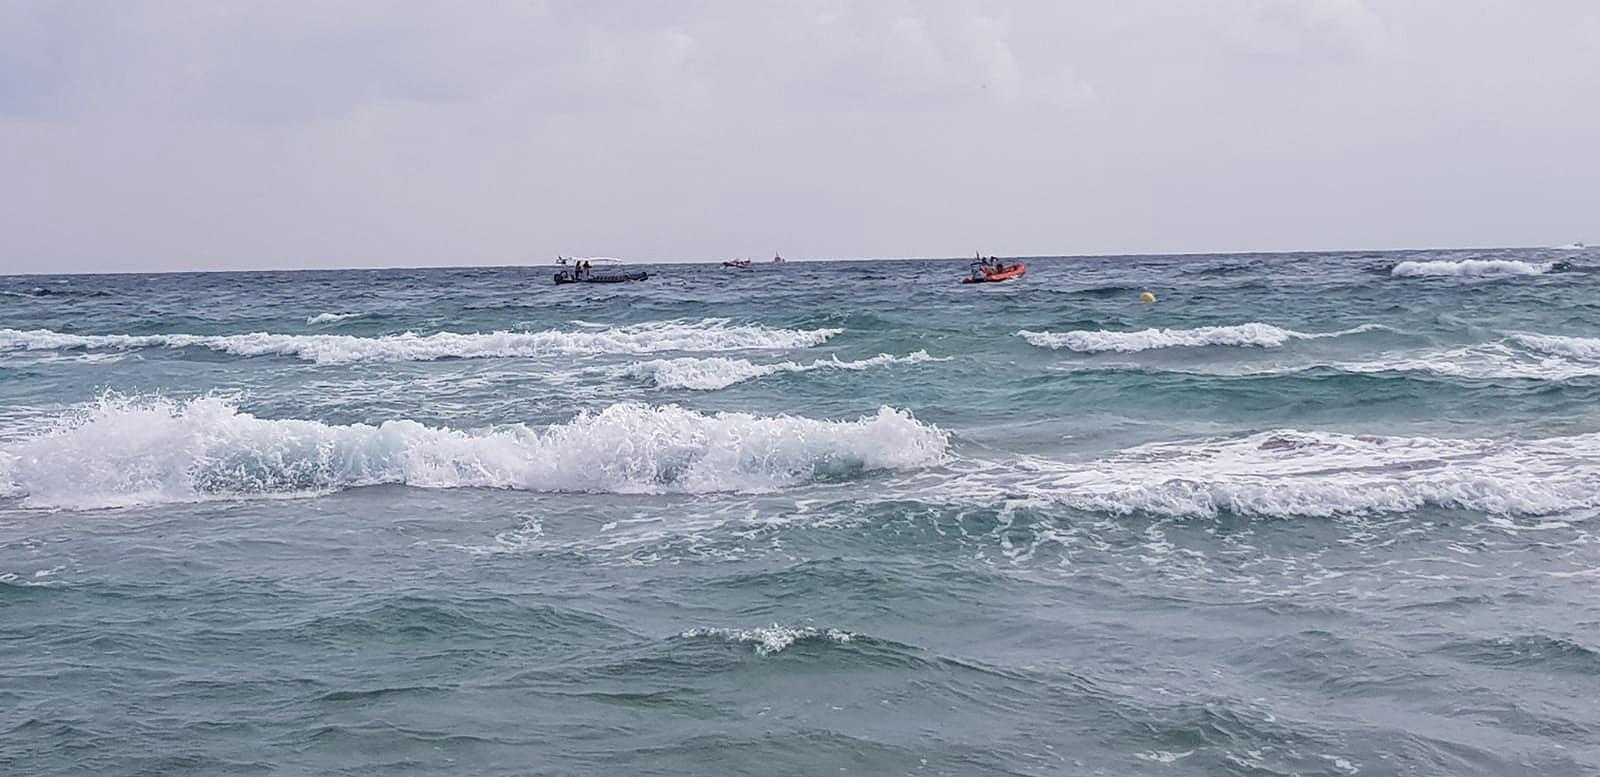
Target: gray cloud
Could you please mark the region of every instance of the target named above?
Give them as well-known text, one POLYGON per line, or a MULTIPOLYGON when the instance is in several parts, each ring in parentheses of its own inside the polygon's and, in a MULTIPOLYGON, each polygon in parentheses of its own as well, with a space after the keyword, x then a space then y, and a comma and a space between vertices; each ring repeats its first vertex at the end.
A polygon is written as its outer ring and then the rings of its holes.
POLYGON ((33 271, 543 262, 558 251, 652 258, 716 258, 729 255, 868 256, 1231 250, 1385 246, 1525 244, 1596 238, 1600 70, 1600 10, 1580 0, 1528 4, 1485 0, 1225 0, 1220 3, 830 0, 787 3, 389 3, 29 2, 0 2, 0 271, 33 271))

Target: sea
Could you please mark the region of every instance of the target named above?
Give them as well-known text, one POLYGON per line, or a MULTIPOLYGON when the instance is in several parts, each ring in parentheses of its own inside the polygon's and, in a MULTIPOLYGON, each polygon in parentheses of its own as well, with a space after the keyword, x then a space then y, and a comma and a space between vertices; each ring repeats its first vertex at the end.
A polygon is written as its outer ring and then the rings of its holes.
POLYGON ((1600 250, 1496 250, 1032 258, 1017 281, 963 285, 968 260, 643 265, 644 283, 553 285, 553 266, 0 277, 0 775, 1580 775, 1600 769, 1600 250))

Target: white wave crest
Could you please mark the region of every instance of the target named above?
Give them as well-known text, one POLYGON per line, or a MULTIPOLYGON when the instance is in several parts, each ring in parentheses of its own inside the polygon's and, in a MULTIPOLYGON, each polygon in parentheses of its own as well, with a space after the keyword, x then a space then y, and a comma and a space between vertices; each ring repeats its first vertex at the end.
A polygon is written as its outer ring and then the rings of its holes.
POLYGON ((1052 369, 1067 371, 1132 368, 1173 374, 1227 378, 1246 378, 1309 375, 1324 370, 1360 374, 1408 374, 1478 381, 1567 381, 1600 377, 1600 339, 1554 337, 1538 335, 1526 335, 1466 346, 1379 352, 1362 361, 1308 361, 1260 365, 1228 363, 1168 367, 1119 364, 1103 367, 1085 363, 1058 366, 1052 369))
POLYGON ((851 642, 857 635, 850 632, 831 628, 824 630, 813 627, 791 627, 774 623, 769 626, 754 629, 698 628, 684 631, 679 636, 684 639, 715 638, 737 643, 753 644, 756 654, 764 656, 778 653, 799 641, 818 640, 841 644, 851 642))
POLYGON ((1094 461, 1070 464, 1029 459, 1015 467, 1016 475, 997 480, 988 471, 966 476, 954 485, 964 493, 1007 498, 1022 496, 1086 510, 1119 514, 1142 512, 1179 517, 1210 517, 1224 512, 1266 517, 1318 517, 1409 512, 1428 506, 1509 515, 1540 515, 1600 506, 1600 434, 1521 441, 1371 436, 1280 430, 1236 438, 1160 443, 1131 448, 1094 461))
POLYGON ((1452 348, 1384 353, 1368 361, 1335 363, 1324 366, 1351 372, 1366 373, 1410 372, 1477 380, 1533 380, 1562 381, 1600 377, 1600 339, 1526 333, 1510 334, 1502 340, 1452 348))
POLYGON ((644 362, 634 366, 633 371, 652 376, 657 386, 664 388, 699 390, 717 390, 750 380, 780 373, 798 373, 824 369, 863 370, 878 366, 898 364, 913 364, 943 360, 931 356, 925 351, 919 351, 903 356, 884 354, 862 360, 842 361, 836 357, 805 363, 788 361, 774 364, 756 364, 747 360, 722 357, 697 358, 690 357, 644 362))
POLYGON ((1480 278, 1537 275, 1547 273, 1554 269, 1554 263, 1533 263, 1514 260, 1487 260, 1474 259, 1455 261, 1402 261, 1391 269, 1391 277, 1447 277, 1480 278))
POLYGON ((835 422, 787 416, 763 417, 740 413, 701 414, 678 407, 627 403, 580 415, 569 423, 536 429, 521 425, 469 431, 433 428, 406 419, 371 425, 331 425, 309 420, 269 420, 242 413, 222 399, 169 400, 108 398, 59 420, 52 430, 0 447, 0 494, 22 498, 26 506, 82 508, 263 495, 308 494, 383 483, 435 488, 479 487, 542 491, 641 493, 740 491, 767 491, 821 477, 847 476, 866 471, 923 467, 943 460, 947 434, 888 407, 855 421, 835 422))
POLYGON ((1171 764, 1195 754, 1196 750, 1191 750, 1179 752, 1156 750, 1134 753, 1135 757, 1147 761, 1164 764, 1171 764))
POLYGON ((1551 355, 1588 362, 1600 362, 1600 338, 1593 338, 1535 334, 1515 334, 1509 339, 1526 348, 1551 355))
POLYGON ((366 313, 329 313, 325 312, 314 316, 309 317, 305 320, 307 325, 315 325, 329 323, 334 323, 364 316, 366 313))
POLYGON ((1600 364, 1586 363, 1551 357, 1533 359, 1498 342, 1478 346, 1412 354, 1398 354, 1384 355, 1372 361, 1336 363, 1322 366, 1354 373, 1380 374, 1385 373, 1417 373, 1449 378, 1497 381, 1507 380, 1564 381, 1600 377, 1600 364))
POLYGON ((1360 333, 1380 328, 1371 324, 1329 333, 1303 333, 1257 322, 1229 326, 1211 326, 1188 329, 1151 329, 1129 332, 1079 330, 1062 333, 1019 330, 1016 334, 1035 346, 1054 349, 1067 349, 1080 352, 1136 352, 1163 348, 1220 346, 1269 348, 1281 346, 1293 339, 1321 339, 1360 333))
POLYGON ((450 358, 507 358, 578 354, 629 354, 671 351, 702 352, 799 348, 820 344, 843 330, 837 329, 794 330, 731 324, 727 319, 706 319, 698 322, 668 321, 587 331, 498 332, 462 334, 445 332, 429 335, 411 333, 374 337, 339 335, 294 335, 263 333, 206 336, 184 334, 138 335, 75 335, 43 329, 28 330, 0 329, 0 350, 117 350, 202 347, 241 356, 286 355, 322 364, 378 362, 426 361, 450 358))

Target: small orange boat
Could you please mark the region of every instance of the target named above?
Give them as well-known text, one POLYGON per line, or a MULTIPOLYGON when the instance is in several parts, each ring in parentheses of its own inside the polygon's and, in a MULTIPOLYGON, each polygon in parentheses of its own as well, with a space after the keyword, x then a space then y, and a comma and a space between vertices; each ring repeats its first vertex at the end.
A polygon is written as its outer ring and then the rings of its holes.
POLYGON ((975 262, 972 266, 972 272, 969 276, 962 279, 962 283, 980 283, 1005 281, 1023 276, 1026 271, 1026 265, 1022 263, 1007 265, 986 265, 975 262))

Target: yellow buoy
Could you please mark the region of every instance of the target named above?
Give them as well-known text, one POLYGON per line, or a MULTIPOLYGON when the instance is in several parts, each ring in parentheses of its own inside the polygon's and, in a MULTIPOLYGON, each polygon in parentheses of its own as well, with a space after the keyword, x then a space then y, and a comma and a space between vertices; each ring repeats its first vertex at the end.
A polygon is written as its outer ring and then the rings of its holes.
POLYGON ((1156 302, 1156 298, 1154 294, 1150 292, 1142 292, 1139 297, 1140 302, 1148 304, 1156 302))

